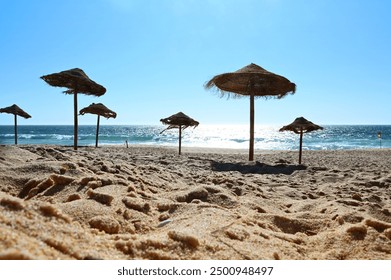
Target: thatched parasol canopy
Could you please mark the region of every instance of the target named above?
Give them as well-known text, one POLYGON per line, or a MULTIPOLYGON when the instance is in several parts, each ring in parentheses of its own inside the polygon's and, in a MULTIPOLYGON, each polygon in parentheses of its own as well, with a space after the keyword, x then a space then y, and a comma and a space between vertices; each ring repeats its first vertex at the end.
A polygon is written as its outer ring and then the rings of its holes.
POLYGON ((165 129, 167 130, 168 129, 177 128, 182 125, 182 129, 184 129, 190 126, 198 127, 199 123, 200 122, 196 121, 185 114, 181 112, 178 113, 171 116, 160 120, 163 124, 169 125, 169 127, 165 129))
POLYGON ((183 130, 190 126, 197 127, 199 124, 199 122, 191 118, 185 114, 181 112, 178 113, 171 116, 160 120, 163 124, 168 125, 168 127, 161 132, 162 134, 165 130, 177 128, 179 129, 179 154, 181 154, 181 146, 182 130, 183 130))
POLYGON ((0 109, 0 113, 7 113, 17 115, 27 119, 27 118, 31 118, 31 116, 15 104, 12 104, 14 105, 8 107, 2 108, 0 109))
POLYGON ((14 116, 14 122, 15 140, 15 144, 17 144, 17 116, 20 116, 27 119, 30 118, 31 118, 31 116, 15 104, 14 104, 11 106, 0 109, 0 113, 6 113, 13 114, 14 116))
POLYGON ((109 109, 104 105, 101 103, 93 103, 90 105, 80 110, 80 114, 83 115, 86 113, 94 114, 98 115, 97 118, 96 140, 96 144, 95 147, 98 147, 98 140, 99 130, 100 120, 100 116, 102 116, 108 119, 109 118, 116 118, 117 114, 113 111, 109 109))
POLYGON ((310 121, 309 121, 303 117, 298 117, 300 118, 297 118, 290 124, 282 127, 279 131, 291 131, 297 134, 300 134, 301 132, 305 133, 317 130, 320 129, 324 129, 320 126, 315 124, 310 121))
POLYGON ((113 111, 111 110, 101 103, 96 103, 98 104, 93 103, 90 105, 80 110, 80 115, 83 115, 87 113, 94 114, 105 117, 106 118, 116 118, 117 114, 113 111))
POLYGON ((204 85, 206 89, 215 88, 222 94, 222 96, 226 95, 230 96, 232 93, 235 97, 250 96, 250 132, 249 155, 249 160, 253 161, 254 149, 254 101, 255 97, 274 97, 279 99, 290 93, 294 94, 296 90, 296 85, 284 77, 268 71, 253 63, 236 71, 217 75, 204 85))
POLYGON ((320 126, 315 124, 310 121, 309 121, 303 117, 298 117, 300 118, 297 118, 290 124, 282 127, 279 131, 291 131, 297 134, 300 134, 300 138, 299 157, 299 164, 301 164, 302 152, 302 143, 303 133, 307 133, 313 131, 321 129, 323 129, 324 128, 320 126))
POLYGON ((106 93, 106 89, 92 80, 86 75, 84 71, 78 68, 68 70, 43 76, 41 78, 50 85, 57 87, 64 87, 69 89, 63 92, 69 94, 74 94, 74 149, 77 150, 78 126, 77 93, 83 93, 87 95, 101 96, 106 93))
POLYGON ((79 93, 83 93, 87 95, 101 96, 101 95, 105 94, 106 90, 104 87, 98 84, 89 78, 82 69, 76 68, 40 77, 51 86, 68 88, 69 89, 63 92, 67 94, 79 93))

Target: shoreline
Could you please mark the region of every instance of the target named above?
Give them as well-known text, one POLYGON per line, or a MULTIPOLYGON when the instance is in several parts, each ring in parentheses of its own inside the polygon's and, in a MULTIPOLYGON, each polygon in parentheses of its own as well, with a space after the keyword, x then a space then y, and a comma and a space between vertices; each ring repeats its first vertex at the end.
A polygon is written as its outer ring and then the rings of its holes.
MULTIPOLYGON (((192 146, 186 146, 182 145, 182 152, 195 153, 204 153, 209 154, 213 153, 230 154, 248 154, 248 148, 224 148, 214 147, 192 146)), ((100 144, 97 149, 123 148, 125 149, 135 149, 142 148, 175 150, 178 151, 178 146, 172 145, 141 144, 128 144, 128 148, 127 148, 125 144, 100 144)), ((383 147, 379 148, 367 147, 369 148, 360 148, 338 149, 303 149, 303 153, 310 152, 322 152, 357 151, 387 151, 391 150, 391 148, 387 147, 383 147)), ((73 145, 40 144, 20 144, 16 145, 12 144, 0 144, 0 147, 5 147, 9 146, 16 147, 46 147, 53 148, 57 147, 66 148, 72 148, 73 150, 73 145)), ((272 154, 282 152, 299 152, 298 149, 254 149, 254 154, 272 154)), ((95 144, 89 145, 78 145, 78 149, 96 149, 95 144)))

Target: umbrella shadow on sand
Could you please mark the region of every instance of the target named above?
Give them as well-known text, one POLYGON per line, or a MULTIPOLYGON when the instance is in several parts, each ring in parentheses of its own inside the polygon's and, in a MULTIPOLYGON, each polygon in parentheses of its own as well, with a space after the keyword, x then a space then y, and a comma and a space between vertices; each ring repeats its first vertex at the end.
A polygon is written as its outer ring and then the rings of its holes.
POLYGON ((211 169, 214 171, 222 172, 235 171, 239 172, 243 174, 281 174, 290 175, 299 170, 304 170, 308 167, 304 165, 292 165, 284 163, 279 163, 275 165, 271 165, 263 163, 257 161, 254 163, 226 163, 222 162, 212 161, 211 164, 211 169))

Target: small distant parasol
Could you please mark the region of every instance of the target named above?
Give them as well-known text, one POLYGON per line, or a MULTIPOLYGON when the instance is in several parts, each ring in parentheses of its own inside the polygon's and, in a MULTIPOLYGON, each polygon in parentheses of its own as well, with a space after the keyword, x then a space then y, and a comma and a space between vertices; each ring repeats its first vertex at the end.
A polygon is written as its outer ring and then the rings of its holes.
POLYGON ((290 124, 282 127, 279 131, 291 131, 297 134, 300 134, 300 138, 299 159, 299 164, 301 164, 302 158, 302 145, 303 133, 307 133, 313 131, 321 129, 323 129, 324 128, 320 126, 315 124, 310 121, 309 121, 303 117, 298 117, 300 118, 297 118, 290 124))
POLYGON ((200 123, 191 118, 185 114, 181 112, 178 113, 171 116, 160 120, 163 124, 164 124, 169 126, 160 133, 162 133, 167 130, 170 129, 178 128, 179 130, 179 156, 181 153, 181 146, 182 130, 183 130, 190 126, 197 127, 200 123))
POLYGON ((63 92, 66 94, 74 94, 74 149, 77 150, 78 130, 78 126, 77 93, 83 93, 87 95, 101 96, 101 95, 105 94, 106 90, 104 87, 91 80, 85 73, 82 69, 76 68, 40 77, 51 86, 68 88, 69 89, 63 92))
POLYGON ((17 143, 17 117, 18 115, 24 118, 31 118, 31 116, 15 104, 14 104, 11 106, 0 109, 0 113, 5 113, 14 114, 14 122, 15 140, 15 146, 17 143))
POLYGON ((98 147, 98 140, 100 121, 100 116, 102 116, 108 119, 109 118, 116 118, 117 114, 113 111, 109 109, 104 105, 101 103, 94 104, 93 102, 91 105, 80 110, 80 115, 84 115, 85 113, 96 114, 97 116, 97 120, 96 139, 96 143, 95 147, 98 147))

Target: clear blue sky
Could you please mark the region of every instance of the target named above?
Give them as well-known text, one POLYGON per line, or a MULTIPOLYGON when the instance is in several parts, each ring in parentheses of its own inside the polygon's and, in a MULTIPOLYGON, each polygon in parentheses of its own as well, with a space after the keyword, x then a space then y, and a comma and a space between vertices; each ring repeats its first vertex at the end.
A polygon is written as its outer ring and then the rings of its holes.
MULTIPOLYGON (((237 70, 251 63, 255 63, 268 70, 286 77, 297 85, 297 93, 280 100, 257 99, 255 105, 255 124, 268 124, 285 125, 301 115, 318 124, 391 124, 391 16, 391 1, 383 0, 143 0, 0 0, 1 55, 0 96, 0 107, 6 107, 15 103, 33 116, 29 120, 20 119, 18 124, 73 124, 73 97, 60 93, 66 89, 51 87, 38 77, 76 67, 82 68, 91 79, 107 88, 106 94, 98 98, 79 94, 79 110, 93 102, 100 102, 118 113, 117 119, 102 120, 101 124, 160 124, 159 119, 182 111, 203 124, 247 124, 249 120, 249 99, 221 99, 216 93, 204 89, 203 85, 215 75, 237 70)), ((79 116, 79 124, 96 124, 96 115, 79 116)), ((0 114, 0 124, 12 124, 12 115, 0 114)))

